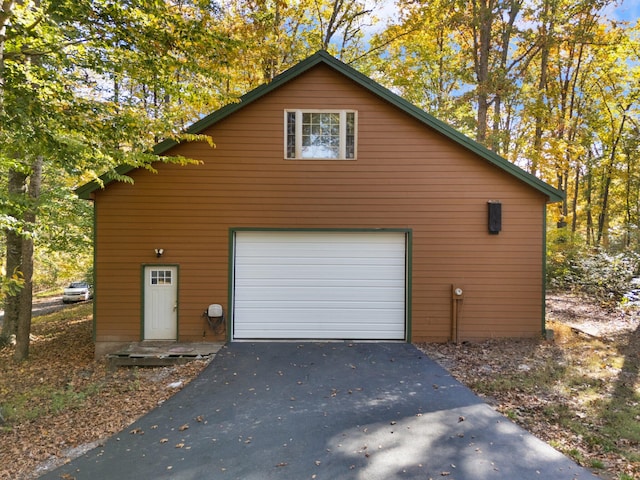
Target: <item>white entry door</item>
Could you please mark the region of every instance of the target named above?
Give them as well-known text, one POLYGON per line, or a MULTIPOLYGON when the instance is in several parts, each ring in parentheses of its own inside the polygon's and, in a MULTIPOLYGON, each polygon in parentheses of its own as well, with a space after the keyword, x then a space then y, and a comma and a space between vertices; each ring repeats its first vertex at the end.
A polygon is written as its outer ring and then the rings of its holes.
POLYGON ((144 340, 177 340, 177 266, 146 266, 145 270, 144 293, 144 340))

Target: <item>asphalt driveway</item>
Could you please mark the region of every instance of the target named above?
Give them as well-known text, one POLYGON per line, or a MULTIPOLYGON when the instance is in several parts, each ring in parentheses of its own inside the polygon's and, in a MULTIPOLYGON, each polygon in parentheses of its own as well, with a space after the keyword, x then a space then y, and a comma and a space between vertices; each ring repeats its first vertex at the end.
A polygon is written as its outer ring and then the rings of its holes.
POLYGON ((427 479, 467 480, 502 479, 570 480, 598 478, 500 415, 412 345, 400 343, 232 343, 223 348, 201 375, 171 399, 99 447, 40 478, 47 479, 174 479, 178 480, 231 479, 253 480, 274 479, 360 480, 427 479))

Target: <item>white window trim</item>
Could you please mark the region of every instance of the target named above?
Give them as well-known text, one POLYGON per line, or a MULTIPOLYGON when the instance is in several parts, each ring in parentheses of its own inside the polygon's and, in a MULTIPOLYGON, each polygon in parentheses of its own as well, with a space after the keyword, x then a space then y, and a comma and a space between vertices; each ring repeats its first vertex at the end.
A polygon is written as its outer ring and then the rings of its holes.
POLYGON ((284 158, 287 160, 300 160, 349 161, 357 159, 358 134, 358 113, 356 110, 344 109, 285 109, 284 114, 284 158), (340 128, 339 132, 340 138, 339 155, 337 158, 311 157, 302 157, 302 113, 338 113, 340 117, 340 128), (354 113, 354 154, 353 158, 346 158, 346 145, 347 123, 346 117, 347 113, 354 113), (288 139, 288 119, 287 117, 289 113, 295 113, 296 117, 295 126, 295 158, 287 157, 288 149, 287 141, 288 139))

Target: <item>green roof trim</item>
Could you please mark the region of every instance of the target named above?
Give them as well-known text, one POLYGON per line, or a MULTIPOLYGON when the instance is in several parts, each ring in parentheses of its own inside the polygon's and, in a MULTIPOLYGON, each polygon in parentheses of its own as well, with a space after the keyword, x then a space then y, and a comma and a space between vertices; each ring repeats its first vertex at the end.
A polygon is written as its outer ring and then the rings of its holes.
MULTIPOLYGON (((242 96, 239 102, 227 105, 196 122, 186 129, 187 134, 200 134, 204 130, 299 76, 319 64, 324 64, 337 71, 392 105, 402 110, 424 124, 486 160, 547 196, 549 202, 563 201, 564 193, 517 166, 475 141, 402 98, 363 74, 332 56, 328 52, 321 50, 276 77, 268 84, 262 85, 242 96)), ((95 180, 77 188, 76 193, 80 198, 89 199, 92 192, 101 188, 101 182, 106 186, 110 181, 107 175, 103 175, 99 180, 95 180)), ((179 143, 173 140, 166 140, 155 145, 152 152, 160 156, 179 143)), ((123 175, 138 167, 122 166, 117 168, 116 172, 123 175)))

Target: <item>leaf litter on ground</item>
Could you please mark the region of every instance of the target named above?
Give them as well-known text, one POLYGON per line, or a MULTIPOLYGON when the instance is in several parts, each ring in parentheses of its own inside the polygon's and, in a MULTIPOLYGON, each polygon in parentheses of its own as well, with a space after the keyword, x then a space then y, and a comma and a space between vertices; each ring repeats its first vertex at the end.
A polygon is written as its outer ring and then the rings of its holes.
POLYGON ((547 328, 553 330, 555 338, 551 341, 540 339, 501 339, 474 343, 420 344, 419 348, 451 372, 454 377, 472 389, 494 408, 538 437, 604 478, 628 480, 640 478, 640 314, 635 308, 606 309, 580 295, 562 294, 547 295, 547 328))
MULTIPOLYGON (((490 340, 485 342, 456 344, 419 344, 421 349, 503 414, 585 466, 596 470, 601 477, 627 480, 640 477, 640 429, 621 428, 620 424, 640 424, 640 350, 639 315, 632 309, 607 310, 584 298, 566 294, 548 295, 547 326, 555 331, 555 340, 527 339, 490 340)), ((11 348, 0 349, 0 433, 0 479, 29 480, 99 445, 108 437, 123 430, 137 434, 144 433, 126 429, 140 417, 180 390, 201 372, 208 362, 204 359, 173 367, 108 369, 104 360, 95 360, 93 352, 91 304, 82 304, 34 320, 30 359, 21 364, 13 363, 11 348)))
MULTIPOLYGON (((4 421, 0 421, 0 480, 29 480, 99 445, 110 436, 125 429, 141 416, 169 398, 199 374, 208 362, 204 360, 197 360, 187 364, 168 367, 109 369, 104 360, 95 360, 92 339, 92 307, 90 303, 69 307, 51 315, 34 318, 29 360, 17 365, 12 359, 13 349, 8 347, 0 350, 0 408, 4 421), (180 388, 172 387, 180 381, 180 388)), ((140 430, 132 434, 143 434, 140 430)))

